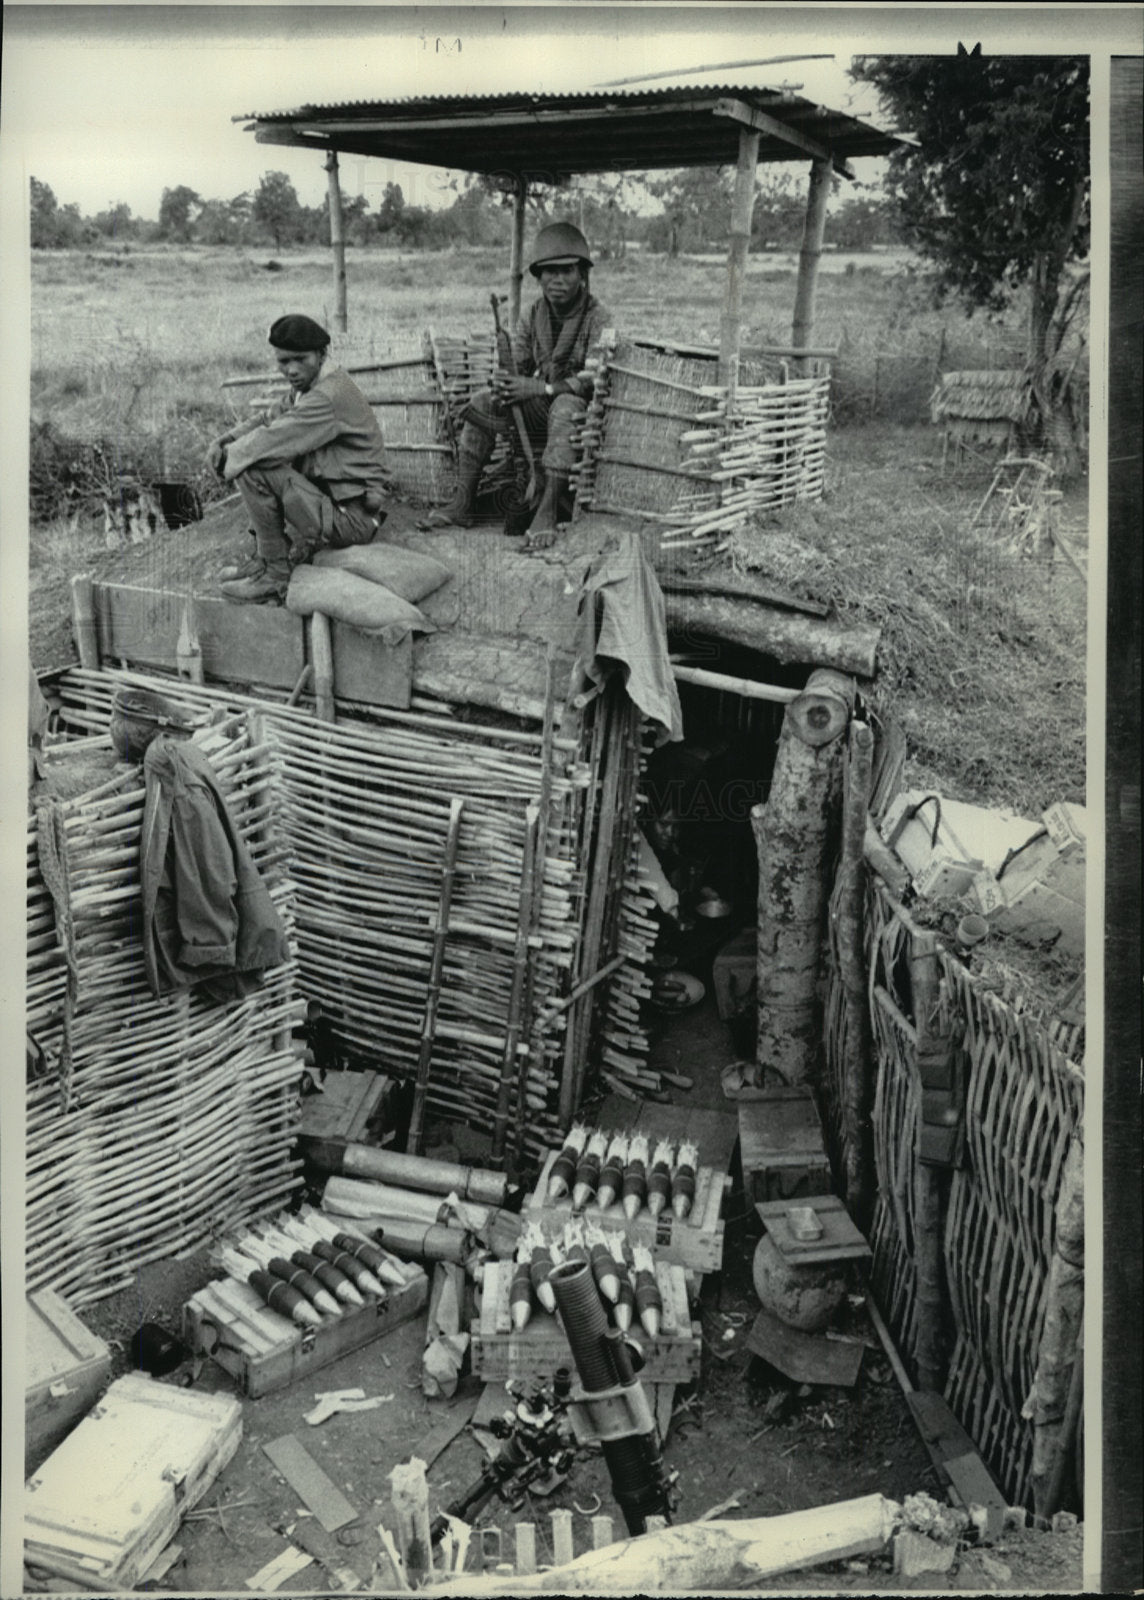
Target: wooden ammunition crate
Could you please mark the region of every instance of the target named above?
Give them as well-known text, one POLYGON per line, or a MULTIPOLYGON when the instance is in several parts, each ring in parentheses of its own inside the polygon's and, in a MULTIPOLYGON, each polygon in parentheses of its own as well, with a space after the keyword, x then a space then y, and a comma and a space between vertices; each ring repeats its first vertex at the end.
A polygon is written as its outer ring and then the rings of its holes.
MULTIPOLYGON (((517 1379, 550 1380, 559 1367, 575 1368, 568 1341, 557 1318, 536 1308, 524 1330, 513 1331, 508 1298, 515 1263, 503 1260, 487 1264, 480 1316, 471 1323, 473 1372, 486 1383, 517 1379)), ((656 1276, 663 1304, 660 1332, 655 1339, 649 1339, 634 1316, 630 1335, 642 1346, 647 1363, 638 1375, 644 1383, 677 1385, 697 1380, 700 1372, 701 1325, 691 1320, 684 1270, 678 1264, 656 1261, 656 1276)))
POLYGON ((27 1482, 24 1505, 25 1560, 76 1582, 80 1588, 106 1594, 110 1588, 132 1590, 176 1532, 183 1513, 194 1508, 236 1452, 242 1437, 242 1408, 236 1397, 198 1394, 135 1373, 116 1380, 91 1412, 27 1482))
MULTIPOLYGON (((579 1215, 608 1232, 623 1232, 630 1242, 643 1244, 655 1250, 658 1260, 678 1264, 700 1274, 720 1271, 722 1261, 724 1224, 720 1216, 725 1188, 729 1181, 725 1173, 701 1164, 696 1175, 696 1191, 690 1215, 681 1222, 668 1207, 655 1218, 645 1207, 629 1222, 619 1200, 603 1211, 593 1200, 579 1215)), ((550 1150, 536 1188, 525 1202, 525 1220, 538 1223, 547 1238, 558 1237, 572 1216, 571 1200, 550 1201, 546 1198, 550 1170, 559 1152, 550 1150)))
POLYGON ((789 1087, 766 1091, 759 1099, 742 1102, 739 1107, 740 1146, 744 1186, 751 1202, 766 1202, 831 1193, 832 1179, 820 1118, 809 1087, 789 1087))
POLYGON ((392 1287, 386 1300, 348 1311, 317 1329, 305 1329, 266 1306, 251 1286, 229 1279, 211 1283, 185 1303, 183 1321, 184 1339, 195 1353, 209 1355, 235 1379, 242 1392, 253 1399, 286 1387, 376 1339, 423 1311, 428 1299, 428 1280, 423 1270, 410 1267, 410 1280, 403 1288, 392 1287))
POLYGON ((96 1401, 110 1374, 111 1354, 106 1343, 87 1328, 58 1293, 46 1288, 26 1297, 25 1436, 25 1476, 29 1475, 59 1444, 96 1401))

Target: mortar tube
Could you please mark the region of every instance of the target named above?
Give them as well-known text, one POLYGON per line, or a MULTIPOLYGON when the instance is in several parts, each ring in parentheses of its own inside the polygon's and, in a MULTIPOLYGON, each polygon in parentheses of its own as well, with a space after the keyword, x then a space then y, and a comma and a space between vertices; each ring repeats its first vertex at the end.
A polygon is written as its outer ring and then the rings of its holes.
MULTIPOLYGON (((589 1267, 581 1263, 564 1262, 550 1276, 568 1341, 585 1393, 592 1394, 618 1386, 638 1387, 626 1348, 621 1350, 608 1321, 589 1267)), ((670 1511, 662 1455, 654 1423, 650 1432, 600 1441, 615 1498, 623 1513, 629 1534, 635 1537, 647 1531, 647 1516, 660 1515, 670 1522, 670 1511)))

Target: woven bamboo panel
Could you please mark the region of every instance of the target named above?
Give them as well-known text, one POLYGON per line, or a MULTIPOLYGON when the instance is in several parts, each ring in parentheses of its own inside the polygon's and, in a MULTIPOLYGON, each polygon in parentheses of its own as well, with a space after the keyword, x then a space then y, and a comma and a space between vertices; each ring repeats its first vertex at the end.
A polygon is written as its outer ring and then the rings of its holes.
MULTIPOLYGON (((427 1104, 441 1119, 490 1126, 506 1070, 510 1081, 509 1115, 525 1149, 539 1153, 556 1139, 584 1093, 586 1068, 606 1049, 616 1054, 608 1072, 636 1090, 662 1090, 660 1075, 646 1073, 647 1037, 637 1023, 653 930, 633 846, 640 759, 640 718, 623 695, 624 714, 592 708, 576 742, 394 710, 364 722, 319 722, 307 711, 254 700, 222 687, 179 686, 180 697, 213 713, 257 705, 275 775, 276 843, 292 864, 300 990, 323 1007, 345 1049, 402 1078, 414 1073, 420 1048, 451 798, 464 800, 427 1104), (531 922, 515 1064, 506 1069, 518 927, 526 914, 531 922), (532 805, 546 812, 533 910, 524 906, 523 862, 527 819, 532 805), (562 1000, 613 958, 615 951, 628 957, 619 970, 566 1008, 562 1000), (604 826, 598 797, 612 761, 617 794, 604 826)), ((85 731, 105 727, 117 683, 161 683, 141 673, 76 671, 60 685, 66 720, 85 731)))
POLYGON ((578 500, 598 511, 646 517, 663 524, 663 548, 714 543, 760 512, 775 512, 796 501, 820 496, 824 486, 826 425, 829 408, 829 376, 773 382, 761 364, 744 363, 733 396, 717 383, 716 360, 622 340, 606 351, 583 432, 584 457, 577 472, 578 500))
POLYGON ((1055 1233, 1055 1210, 1065 1158, 1083 1114, 1083 1078, 1037 1023, 1018 1014, 998 996, 978 987, 958 963, 944 959, 944 983, 951 1007, 964 1019, 970 1067, 967 1100, 967 1165, 953 1177, 945 1237, 945 1253, 957 1338, 945 1394, 1011 1496, 1020 1502, 1028 1498, 1033 1444, 1033 1424, 1020 1415, 1035 1375, 1055 1233))
MULTIPOLYGON (((290 1151, 297 1124, 300 1061, 289 1047, 289 1032, 300 1016, 293 960, 270 972, 259 992, 219 1006, 185 991, 157 998, 147 986, 139 936, 139 842, 145 790, 140 770, 126 767, 102 788, 71 799, 48 801, 41 814, 29 885, 29 924, 40 930, 29 952, 29 990, 36 1036, 47 1051, 52 1070, 27 1084, 27 1186, 26 1275, 29 1288, 52 1285, 79 1306, 131 1284, 141 1265, 198 1247, 217 1229, 239 1225, 282 1205, 299 1181, 290 1151), (41 938, 49 883, 59 941, 53 950, 41 938)), ((269 867, 270 764, 255 721, 240 716, 196 736, 211 759, 237 825, 257 861, 269 867)), ((292 931, 293 888, 267 874, 275 904, 292 931)))
MULTIPOLYGON (((1053 1032, 1020 1012, 1020 996, 986 991, 960 963, 942 955, 942 1021, 959 1037, 967 1086, 965 1164, 953 1174, 942 1242, 955 1339, 944 1395, 1014 1504, 1029 1500, 1033 1429, 1021 1414, 1035 1375, 1054 1240, 1054 1211, 1068 1148, 1083 1116, 1083 1078, 1061 1045, 1079 1043, 1080 1030, 1053 1032)), ((869 895, 867 924, 872 1023, 877 1066, 874 1127, 879 1193, 872 1233, 874 1291, 908 1361, 916 1348, 915 1204, 916 1144, 920 1098, 907 966, 912 924, 879 886, 869 895)), ((825 1096, 832 1140, 842 1145, 839 1077, 847 1007, 835 961, 828 977, 825 1096)))

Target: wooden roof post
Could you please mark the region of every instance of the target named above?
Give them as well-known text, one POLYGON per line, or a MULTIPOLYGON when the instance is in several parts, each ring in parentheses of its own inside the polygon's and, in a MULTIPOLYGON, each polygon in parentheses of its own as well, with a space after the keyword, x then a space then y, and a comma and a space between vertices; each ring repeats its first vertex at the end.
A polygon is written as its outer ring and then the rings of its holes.
POLYGON ((719 383, 733 390, 737 384, 741 335, 743 291, 755 194, 755 178, 760 135, 757 129, 742 125, 739 134, 739 152, 734 181, 725 306, 721 321, 719 368, 719 383))
POLYGON ((337 151, 330 149, 324 166, 328 176, 328 203, 331 247, 334 267, 335 325, 339 332, 347 331, 347 303, 344 230, 337 151))
MULTIPOLYGON (((817 275, 822 249, 826 212, 833 175, 832 161, 828 158, 814 160, 811 167, 807 206, 799 264, 792 332, 792 346, 798 350, 812 345, 817 275)), ((800 368, 805 368, 806 362, 800 362, 800 368)))
POLYGON ((522 283, 523 275, 523 247, 527 190, 527 181, 524 173, 517 173, 515 177, 513 200, 510 269, 510 285, 509 322, 510 328, 514 329, 521 316, 522 283))

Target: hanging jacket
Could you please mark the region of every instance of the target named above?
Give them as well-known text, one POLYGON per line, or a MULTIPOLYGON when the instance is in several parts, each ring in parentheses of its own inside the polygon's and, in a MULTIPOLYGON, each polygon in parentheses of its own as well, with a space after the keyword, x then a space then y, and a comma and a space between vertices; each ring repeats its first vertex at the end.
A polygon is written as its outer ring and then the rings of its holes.
POLYGON ((232 819, 209 759, 192 741, 160 735, 148 748, 143 762, 146 785, 141 844, 144 962, 149 985, 156 996, 183 988, 200 988, 214 1000, 225 1001, 251 992, 261 984, 263 972, 287 959, 290 953, 284 927, 258 871, 232 819))

